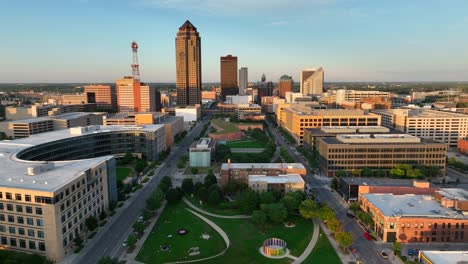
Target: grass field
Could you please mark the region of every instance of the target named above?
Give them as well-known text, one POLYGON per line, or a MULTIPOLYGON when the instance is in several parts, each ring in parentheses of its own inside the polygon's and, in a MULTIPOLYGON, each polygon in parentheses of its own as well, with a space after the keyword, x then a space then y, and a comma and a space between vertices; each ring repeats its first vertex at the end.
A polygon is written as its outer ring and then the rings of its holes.
POLYGON ((116 171, 117 180, 123 180, 133 171, 129 168, 123 167, 118 167, 117 166, 116 171))
POLYGON ((340 259, 332 246, 329 241, 327 237, 320 228, 320 233, 321 235, 318 240, 317 243, 314 248, 310 255, 305 259, 303 263, 306 264, 324 263, 331 264, 340 264, 342 263, 340 259))
POLYGON ((227 142, 227 144, 226 145, 231 148, 264 148, 265 146, 265 144, 263 144, 255 140, 239 140, 237 141, 233 141, 227 142))
POLYGON ((299 217, 290 218, 297 226, 293 228, 287 228, 282 224, 267 226, 265 235, 261 232, 261 228, 253 225, 249 219, 224 219, 208 217, 213 221, 227 233, 231 241, 231 246, 225 255, 219 257, 211 260, 204 261, 203 264, 216 264, 221 263, 226 264, 249 263, 261 264, 276 263, 290 263, 293 261, 289 258, 277 259, 270 259, 263 256, 258 251, 265 239, 273 237, 284 239, 287 243, 292 255, 299 256, 303 251, 309 242, 311 238, 313 230, 313 224, 299 217))
POLYGON ((224 130, 219 130, 216 132, 213 133, 215 134, 222 134, 229 133, 238 132, 239 130, 236 125, 233 124, 229 122, 227 122, 222 119, 213 119, 211 122, 215 124, 217 126, 222 128, 224 130))
POLYGON ((161 215, 137 256, 136 260, 146 263, 160 263, 199 259, 217 254, 225 249, 225 244, 221 236, 202 220, 185 209, 187 206, 182 202, 176 205, 168 205, 161 215), (199 247, 200 251, 200 255, 192 257, 188 255, 188 250, 193 247, 199 247), (189 230, 189 234, 182 236, 177 234, 177 230, 181 228, 185 228, 189 230), (171 251, 161 251, 160 246, 165 244, 170 245, 171 251), (201 239, 201 234, 210 234, 210 240, 201 239), (172 237, 167 236, 172 235, 172 237))

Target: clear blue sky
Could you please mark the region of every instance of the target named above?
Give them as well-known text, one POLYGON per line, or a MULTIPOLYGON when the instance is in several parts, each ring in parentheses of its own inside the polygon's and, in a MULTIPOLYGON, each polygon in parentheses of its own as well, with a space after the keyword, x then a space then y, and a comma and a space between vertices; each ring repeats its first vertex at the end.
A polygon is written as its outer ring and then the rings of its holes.
POLYGON ((110 82, 122 76, 131 74, 131 54, 130 43, 134 40, 140 44, 139 55, 142 80, 150 82, 175 82, 175 49, 174 38, 179 26, 188 18, 198 29, 202 40, 202 68, 203 82, 219 81, 219 57, 228 53, 239 57, 239 66, 249 67, 249 81, 257 81, 264 71, 268 80, 276 80, 283 74, 291 75, 297 81, 301 68, 324 66, 327 81, 468 81, 468 1, 464 0, 298 0, 44 0, 0 0, 0 82, 110 82))

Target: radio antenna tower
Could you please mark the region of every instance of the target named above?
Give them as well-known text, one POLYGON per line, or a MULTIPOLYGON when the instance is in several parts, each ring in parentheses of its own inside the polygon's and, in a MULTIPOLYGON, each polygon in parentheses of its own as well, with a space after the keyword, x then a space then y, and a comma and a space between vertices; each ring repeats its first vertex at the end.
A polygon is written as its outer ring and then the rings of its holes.
POLYGON ((135 83, 136 82, 140 82, 140 76, 138 58, 137 54, 138 46, 138 45, 135 41, 131 43, 131 46, 133 54, 133 64, 131 65, 132 69, 132 75, 135 83))

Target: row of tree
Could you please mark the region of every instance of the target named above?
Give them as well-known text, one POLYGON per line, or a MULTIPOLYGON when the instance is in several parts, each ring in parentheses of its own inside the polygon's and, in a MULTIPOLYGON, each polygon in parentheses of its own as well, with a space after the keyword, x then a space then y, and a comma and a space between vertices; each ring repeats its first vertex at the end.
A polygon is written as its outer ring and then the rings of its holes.
MULTIPOLYGON (((393 178, 408 179, 423 179, 426 177, 435 177, 440 176, 441 167, 435 166, 430 166, 418 165, 414 166, 409 164, 396 164, 388 173, 388 175, 393 178)), ((355 177, 383 177, 387 176, 386 170, 381 169, 373 170, 369 168, 365 167, 364 168, 352 170, 350 174, 355 177)), ((344 177, 349 176, 347 172, 342 170, 338 170, 335 175, 338 177, 344 177)))

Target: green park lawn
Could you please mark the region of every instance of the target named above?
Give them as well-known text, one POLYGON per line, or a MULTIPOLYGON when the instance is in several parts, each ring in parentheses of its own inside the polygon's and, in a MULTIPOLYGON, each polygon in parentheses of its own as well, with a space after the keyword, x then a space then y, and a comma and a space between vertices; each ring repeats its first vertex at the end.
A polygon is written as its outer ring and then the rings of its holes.
POLYGON ((249 263, 261 264, 276 263, 291 263, 292 259, 287 258, 277 259, 270 259, 265 257, 259 253, 259 249, 265 239, 274 237, 283 239, 288 243, 288 248, 293 256, 299 256, 306 247, 312 237, 313 227, 312 223, 299 217, 294 217, 289 219, 297 225, 292 228, 286 228, 283 224, 271 225, 267 225, 266 232, 262 233, 261 227, 254 226, 249 219, 225 219, 208 217, 224 230, 227 234, 231 241, 231 246, 227 252, 222 256, 202 262, 205 264, 214 264, 221 263, 226 264, 249 263))
POLYGON ((233 141, 227 142, 227 144, 226 145, 231 148, 264 148, 265 146, 265 144, 263 144, 255 140, 240 140, 238 141, 233 141))
POLYGON ((222 134, 229 133, 238 132, 239 130, 236 125, 233 124, 229 122, 227 122, 222 119, 213 119, 211 122, 215 124, 217 126, 222 128, 224 130, 219 130, 213 134, 222 134))
POLYGON ((117 167, 116 170, 117 180, 124 180, 132 171, 132 169, 124 167, 117 167))
POLYGON ((303 263, 306 264, 324 263, 331 264, 340 264, 342 263, 327 237, 323 232, 321 228, 320 229, 320 233, 321 235, 318 240, 317 243, 314 248, 310 255, 305 259, 303 263))
POLYGON ((185 209, 187 206, 182 202, 176 205, 169 205, 165 208, 137 256, 136 260, 145 263, 161 263, 199 259, 215 255, 223 251, 226 247, 224 241, 218 233, 202 220, 185 209), (200 254, 192 257, 188 255, 188 250, 193 247, 199 247, 200 254), (189 230, 189 234, 181 236, 177 234, 177 229, 184 228, 189 230), (171 251, 161 251, 160 246, 165 244, 170 245, 171 251), (202 233, 210 235, 210 239, 206 240, 201 237, 202 233), (172 237, 167 237, 172 234, 172 237))

